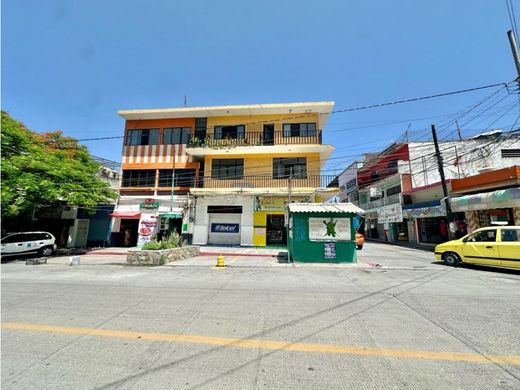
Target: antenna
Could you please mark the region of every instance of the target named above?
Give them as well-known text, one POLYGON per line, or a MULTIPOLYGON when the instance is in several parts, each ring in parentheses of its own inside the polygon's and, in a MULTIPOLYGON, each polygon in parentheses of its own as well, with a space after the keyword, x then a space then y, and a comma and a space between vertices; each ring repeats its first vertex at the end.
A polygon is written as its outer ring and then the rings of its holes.
POLYGON ((184 95, 184 107, 187 107, 187 97, 188 96, 184 95))

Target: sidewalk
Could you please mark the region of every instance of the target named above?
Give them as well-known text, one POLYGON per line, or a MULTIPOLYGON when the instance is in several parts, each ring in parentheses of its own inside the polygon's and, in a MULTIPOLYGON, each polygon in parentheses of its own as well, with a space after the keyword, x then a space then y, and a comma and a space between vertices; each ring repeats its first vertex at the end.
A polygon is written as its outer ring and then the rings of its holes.
POLYGON ((368 242, 379 243, 392 245, 411 248, 430 252, 433 252, 436 245, 437 244, 425 244, 421 245, 414 243, 406 242, 392 241, 388 241, 380 239, 368 238, 364 238, 368 242))
MULTIPOLYGON (((271 248, 253 247, 224 246, 200 246, 200 256, 215 256, 219 255, 228 256, 250 256, 273 257, 277 257, 281 252, 284 256, 287 251, 286 249, 271 248)), ((107 256, 111 255, 120 256, 126 256, 129 250, 135 248, 121 247, 108 247, 104 248, 96 248, 88 250, 70 250, 70 253, 66 250, 57 251, 57 255, 67 256, 68 255, 101 256, 107 256)))

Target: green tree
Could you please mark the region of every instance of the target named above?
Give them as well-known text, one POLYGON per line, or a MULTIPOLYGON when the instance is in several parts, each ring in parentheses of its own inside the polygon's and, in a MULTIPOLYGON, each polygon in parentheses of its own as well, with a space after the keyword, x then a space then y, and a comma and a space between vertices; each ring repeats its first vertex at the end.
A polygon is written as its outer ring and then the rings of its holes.
POLYGON ((3 220, 30 214, 37 206, 58 205, 74 205, 86 207, 95 207, 100 203, 106 202, 116 198, 117 194, 110 190, 107 184, 98 177, 99 164, 94 160, 85 146, 79 144, 75 139, 64 136, 61 131, 39 134, 28 129, 20 122, 10 117, 7 112, 1 111, 1 214, 3 220))

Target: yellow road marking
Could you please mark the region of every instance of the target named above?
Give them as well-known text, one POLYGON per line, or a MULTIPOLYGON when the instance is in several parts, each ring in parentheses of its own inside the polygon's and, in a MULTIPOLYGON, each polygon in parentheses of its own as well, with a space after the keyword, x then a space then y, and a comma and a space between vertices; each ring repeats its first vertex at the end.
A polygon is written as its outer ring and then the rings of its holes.
POLYGON ((87 336, 95 336, 128 339, 137 339, 153 341, 175 342, 240 348, 289 351, 296 352, 306 352, 340 354, 364 356, 385 357, 412 359, 444 361, 454 361, 480 363, 503 363, 513 365, 520 365, 520 356, 481 355, 476 353, 442 352, 414 350, 363 347, 340 345, 305 343, 293 343, 289 342, 255 339, 244 339, 189 335, 158 333, 138 332, 78 327, 68 327, 38 324, 5 322, 0 325, 1 329, 36 332, 87 336))

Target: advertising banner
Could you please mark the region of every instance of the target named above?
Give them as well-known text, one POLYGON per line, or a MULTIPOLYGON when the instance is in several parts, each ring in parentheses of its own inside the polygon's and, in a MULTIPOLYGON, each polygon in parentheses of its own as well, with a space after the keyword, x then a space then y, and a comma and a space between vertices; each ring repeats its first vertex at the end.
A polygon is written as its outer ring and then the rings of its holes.
POLYGON ((403 222, 403 216, 402 207, 399 203, 394 205, 386 206, 381 208, 377 210, 378 223, 388 223, 403 222))
POLYGON ((143 214, 140 219, 138 231, 138 239, 137 246, 142 247, 146 243, 151 242, 152 236, 156 235, 158 226, 158 217, 155 215, 149 215, 143 214))
POLYGON ((351 241, 351 225, 350 218, 320 217, 322 218, 309 218, 309 239, 312 241, 351 241))

